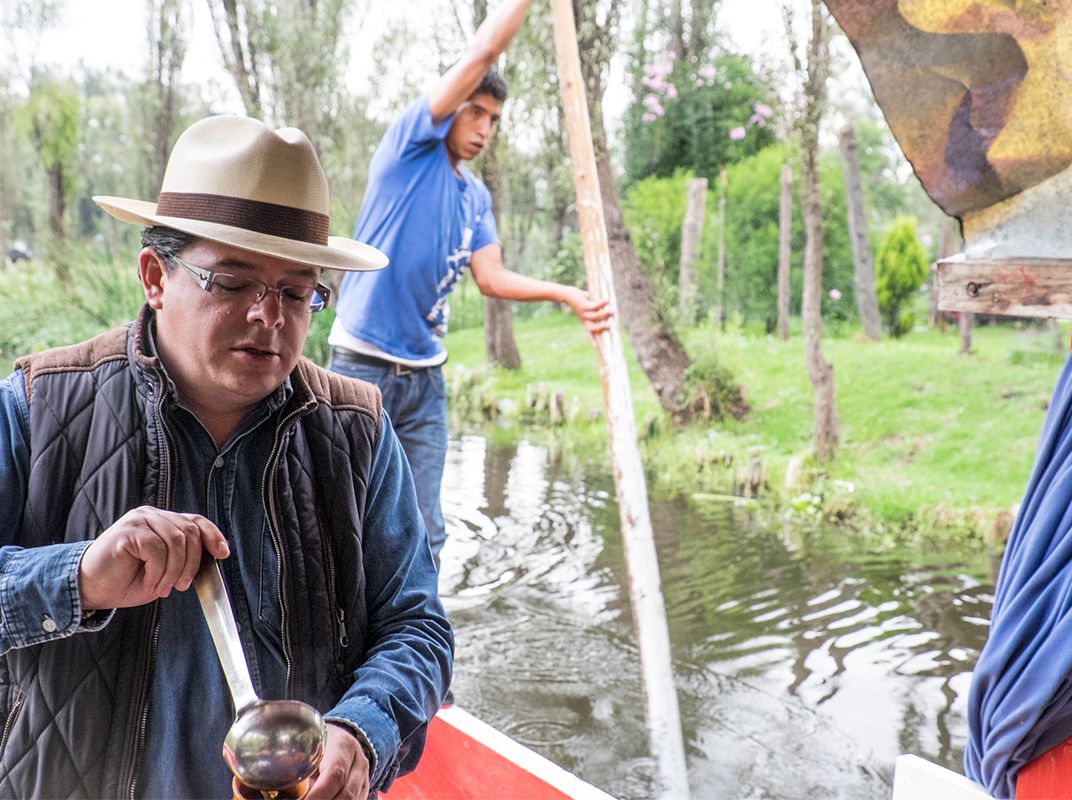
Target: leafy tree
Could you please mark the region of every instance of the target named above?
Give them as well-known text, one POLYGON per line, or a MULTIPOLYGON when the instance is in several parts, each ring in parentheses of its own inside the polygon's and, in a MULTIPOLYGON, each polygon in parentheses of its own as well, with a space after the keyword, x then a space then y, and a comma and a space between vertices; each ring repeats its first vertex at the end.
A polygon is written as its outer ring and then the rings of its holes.
POLYGON ((879 250, 876 265, 876 288, 880 310, 893 337, 900 337, 911 330, 914 320, 914 315, 909 302, 928 278, 928 258, 916 235, 916 219, 911 217, 899 217, 886 233, 879 250))
MULTIPOLYGON (((725 223, 726 249, 726 307, 729 315, 738 314, 745 322, 759 320, 771 331, 777 319, 776 294, 779 236, 780 169, 790 156, 789 148, 777 144, 727 169, 727 194, 725 223)), ((799 273, 803 240, 803 230, 799 212, 799 203, 794 200, 791 250, 792 256, 791 269, 797 284, 792 294, 795 300, 790 306, 799 312, 799 273)))
POLYGON ((121 75, 110 72, 87 71, 82 84, 81 114, 78 170, 82 182, 77 200, 76 214, 77 226, 71 230, 74 237, 90 236, 103 229, 111 236, 118 232, 121 237, 127 232, 126 226, 104 225, 105 216, 92 200, 93 195, 154 198, 160 187, 147 188, 150 168, 146 159, 133 157, 141 142, 136 103, 133 108, 128 98, 137 96, 138 85, 121 75))
MULTIPOLYGON (((36 185, 32 177, 35 159, 33 150, 27 139, 12 125, 0 125, 0 264, 6 255, 11 244, 20 241, 32 247, 35 228, 35 207, 43 202, 37 198, 44 196, 44 187, 36 185)), ((24 101, 16 92, 12 91, 6 76, 0 74, 0 118, 12 119, 24 101)))
MULTIPOLYGON (((780 144, 769 147, 729 168, 726 209, 726 300, 728 311, 739 315, 745 322, 758 321, 769 331, 773 331, 777 318, 777 275, 779 232, 780 169, 793 156, 789 147, 780 144)), ((820 159, 820 191, 824 213, 824 274, 822 313, 827 321, 842 322, 854 319, 851 245, 848 238, 842 167, 837 153, 828 152, 820 159)), ((804 234, 798 199, 793 208, 791 251, 793 310, 799 314, 804 234)), ((709 269, 701 273, 701 290, 705 298, 714 299, 714 277, 709 269)), ((711 263, 716 231, 705 232, 705 263, 711 263)))
POLYGON ((684 63, 665 53, 649 60, 637 78, 636 95, 625 116, 624 128, 626 185, 649 176, 669 177, 678 169, 689 170, 713 183, 722 167, 753 154, 776 141, 770 123, 773 113, 770 103, 771 92, 755 74, 750 59, 743 55, 723 54, 709 61, 684 63))
POLYGON ((33 81, 29 98, 16 114, 16 124, 32 144, 47 179, 49 202, 49 226, 56 240, 65 237, 65 220, 67 205, 74 198, 77 172, 75 164, 78 153, 80 122, 80 100, 78 88, 72 81, 45 76, 33 81))

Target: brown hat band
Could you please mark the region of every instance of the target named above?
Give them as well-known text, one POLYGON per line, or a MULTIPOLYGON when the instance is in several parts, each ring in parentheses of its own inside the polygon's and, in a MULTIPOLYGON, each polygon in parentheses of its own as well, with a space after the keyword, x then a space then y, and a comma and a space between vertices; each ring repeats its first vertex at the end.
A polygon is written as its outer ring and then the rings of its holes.
POLYGON ((168 216, 221 224, 269 235, 320 245, 327 245, 329 232, 329 216, 317 212, 248 199, 201 193, 160 192, 156 212, 158 216, 168 216))

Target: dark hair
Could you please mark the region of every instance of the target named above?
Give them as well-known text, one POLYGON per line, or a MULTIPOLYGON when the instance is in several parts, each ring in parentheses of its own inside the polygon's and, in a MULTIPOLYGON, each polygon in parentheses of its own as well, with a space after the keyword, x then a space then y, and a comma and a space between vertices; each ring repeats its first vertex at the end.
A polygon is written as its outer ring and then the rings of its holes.
POLYGON ((483 94, 491 97, 497 101, 500 105, 504 103, 507 97, 507 87, 505 81, 495 67, 489 67, 477 88, 472 92, 470 96, 483 94))
POLYGON ((193 235, 172 228, 161 226, 151 226, 144 229, 141 236, 141 243, 143 247, 152 247, 165 263, 166 267, 169 271, 174 267, 171 259, 179 254, 198 238, 193 235))

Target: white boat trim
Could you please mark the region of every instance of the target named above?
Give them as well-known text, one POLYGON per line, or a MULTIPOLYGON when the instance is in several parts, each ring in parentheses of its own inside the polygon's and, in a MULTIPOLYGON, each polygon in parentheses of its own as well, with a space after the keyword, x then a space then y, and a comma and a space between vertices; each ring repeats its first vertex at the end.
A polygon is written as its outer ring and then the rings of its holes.
POLYGON ((960 774, 912 754, 906 754, 898 757, 895 762, 894 784, 892 800, 992 800, 991 796, 979 784, 960 774))

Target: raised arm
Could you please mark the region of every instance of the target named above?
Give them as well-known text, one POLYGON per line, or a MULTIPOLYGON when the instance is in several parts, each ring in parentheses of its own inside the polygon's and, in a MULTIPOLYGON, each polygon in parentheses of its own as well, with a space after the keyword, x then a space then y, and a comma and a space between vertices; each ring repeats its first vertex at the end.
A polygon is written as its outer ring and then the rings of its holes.
POLYGON ((440 79, 429 95, 429 106, 433 120, 437 125, 449 117, 475 90, 489 67, 495 64, 501 53, 505 50, 520 27, 531 0, 504 0, 485 20, 476 31, 465 54, 440 79))

